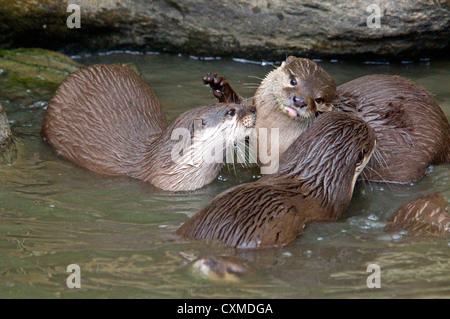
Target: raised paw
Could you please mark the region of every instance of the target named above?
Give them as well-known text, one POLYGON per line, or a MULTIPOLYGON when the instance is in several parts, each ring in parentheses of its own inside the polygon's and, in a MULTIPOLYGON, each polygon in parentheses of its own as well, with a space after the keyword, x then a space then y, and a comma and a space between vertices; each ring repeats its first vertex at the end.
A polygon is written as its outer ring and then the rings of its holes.
POLYGON ((204 84, 209 84, 213 92, 213 95, 222 103, 231 103, 229 102, 240 103, 241 100, 238 95, 232 88, 228 82, 225 77, 218 73, 208 73, 203 79, 204 84))

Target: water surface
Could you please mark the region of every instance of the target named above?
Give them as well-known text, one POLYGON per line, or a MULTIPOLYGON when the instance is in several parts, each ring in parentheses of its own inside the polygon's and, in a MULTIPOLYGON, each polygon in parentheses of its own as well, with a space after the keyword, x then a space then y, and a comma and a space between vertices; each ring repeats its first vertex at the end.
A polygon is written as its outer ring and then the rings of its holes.
MULTIPOLYGON (((412 238, 400 233, 387 233, 382 230, 390 215, 405 202, 420 196, 438 192, 449 198, 450 164, 432 167, 425 178, 413 184, 403 186, 395 185, 358 183, 352 201, 345 218, 339 222, 315 224, 307 228, 303 236, 287 247, 257 251, 238 251, 213 243, 190 242, 173 235, 176 229, 217 194, 233 185, 253 180, 258 174, 257 170, 226 167, 215 182, 195 192, 168 193, 133 179, 105 177, 85 170, 57 157, 52 149, 42 141, 39 134, 45 106, 51 96, 49 91, 43 100, 29 96, 30 103, 3 100, 13 129, 18 138, 19 158, 12 166, 0 166, 0 297, 95 298, 233 298, 390 297, 450 297, 450 243, 448 239, 412 238), (255 268, 241 284, 225 284, 206 281, 193 277, 188 268, 194 259, 210 255, 234 255, 246 260, 255 268), (80 264, 82 275, 82 289, 68 289, 66 285, 66 267, 70 264, 80 264), (366 267, 374 263, 381 266, 382 289, 368 289, 366 267)), ((260 80, 273 67, 228 60, 200 61, 187 56, 112 54, 78 58, 82 64, 132 62, 139 66, 145 79, 160 98, 169 121, 190 108, 214 102, 214 98, 200 80, 206 72, 222 72, 242 95, 251 98, 260 80)), ((331 73, 338 85, 365 74, 381 73, 406 76, 433 92, 446 115, 450 116, 450 61, 425 61, 411 63, 381 64, 320 61, 320 65, 331 73)))

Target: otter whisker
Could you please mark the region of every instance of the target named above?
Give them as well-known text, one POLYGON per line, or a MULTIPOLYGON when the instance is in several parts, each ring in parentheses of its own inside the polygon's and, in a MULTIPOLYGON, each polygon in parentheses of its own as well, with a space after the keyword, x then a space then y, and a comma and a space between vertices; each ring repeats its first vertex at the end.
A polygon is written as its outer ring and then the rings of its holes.
POLYGON ((385 183, 389 188, 392 192, 392 189, 389 183, 389 182, 386 181, 381 174, 380 174, 375 170, 367 165, 365 168, 366 169, 367 169, 372 172, 376 174, 380 177, 381 180, 379 181, 373 181, 376 182, 381 183, 385 183))
POLYGON ((240 150, 244 155, 244 163, 240 163, 247 168, 249 168, 250 164, 250 162, 255 163, 257 162, 252 153, 251 151, 250 153, 250 149, 246 143, 241 141, 238 141, 238 145, 237 145, 240 150), (248 153, 247 152, 248 149, 248 153), (248 154, 248 158, 247 157, 248 154))
POLYGON ((276 69, 278 67, 276 65, 268 61, 262 61, 265 63, 271 66, 276 69))
POLYGON ((377 150, 375 150, 377 154, 377 158, 378 156, 384 164, 384 168, 387 168, 390 173, 391 171, 391 169, 384 157, 381 151, 377 150))
POLYGON ((389 166, 379 150, 376 149, 374 152, 374 158, 377 163, 378 163, 381 168, 388 169, 386 170, 390 173, 392 172, 390 166, 389 166))
POLYGON ((365 174, 364 169, 361 173, 361 175, 363 178, 364 179, 360 181, 362 182, 364 186, 366 191, 367 191, 367 186, 369 186, 369 190, 370 192, 373 191, 373 187, 370 181, 370 180, 367 179, 367 175, 365 174), (367 181, 369 183, 364 183, 367 181))
POLYGON ((248 75, 250 76, 247 76, 250 78, 254 78, 262 81, 263 79, 263 78, 255 76, 248 75))

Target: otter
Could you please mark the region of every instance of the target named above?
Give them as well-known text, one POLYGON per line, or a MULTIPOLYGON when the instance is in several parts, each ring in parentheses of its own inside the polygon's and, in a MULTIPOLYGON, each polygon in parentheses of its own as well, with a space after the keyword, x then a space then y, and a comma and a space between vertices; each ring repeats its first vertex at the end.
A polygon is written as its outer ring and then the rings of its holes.
POLYGON ((254 98, 248 101, 240 97, 231 87, 227 80, 221 74, 211 73, 204 77, 203 82, 210 85, 216 98, 221 102, 241 103, 255 105, 258 115, 254 132, 258 134, 260 128, 279 128, 281 137, 279 150, 282 154, 290 144, 309 127, 318 114, 335 109, 356 114, 366 121, 375 130, 377 137, 377 150, 361 176, 364 179, 377 182, 406 183, 415 181, 424 176, 426 170, 430 165, 450 162, 450 125, 442 110, 427 90, 400 76, 380 75, 372 75, 361 77, 337 87, 330 75, 311 60, 289 56, 281 66, 273 70, 264 78, 256 92, 254 98))
POLYGON ((235 257, 225 256, 218 256, 216 257, 208 257, 199 259, 192 264, 192 269, 193 273, 199 276, 204 279, 215 281, 236 283, 241 282, 243 277, 247 274, 250 269, 249 265, 244 261, 240 259, 235 257))
POLYGON ((213 150, 224 151, 233 149, 238 141, 250 135, 255 123, 255 108, 234 104, 215 104, 192 109, 182 114, 169 126, 163 113, 161 105, 153 91, 137 74, 122 66, 98 64, 86 67, 72 73, 58 88, 49 103, 46 112, 42 129, 42 134, 59 155, 85 168, 98 173, 115 176, 124 175, 148 182, 161 189, 171 191, 188 191, 197 189, 213 181, 217 176, 223 164, 220 160, 205 160, 206 153, 213 150), (184 135, 183 141, 177 141, 184 135))
POLYGON ((215 239, 234 247, 247 249, 272 247, 288 244, 299 236, 308 223, 319 221, 331 221, 342 217, 350 202, 356 180, 373 153, 376 143, 375 132, 360 117, 342 112, 333 111, 319 115, 315 123, 302 134, 286 151, 281 157, 279 172, 265 176, 257 181, 236 186, 219 195, 178 229, 177 234, 192 239, 215 239))
POLYGON ((385 228, 388 231, 396 231, 405 230, 412 235, 417 235, 426 234, 440 236, 450 236, 450 216, 448 210, 448 202, 438 194, 428 195, 414 200, 406 204, 397 210, 389 219, 385 228))

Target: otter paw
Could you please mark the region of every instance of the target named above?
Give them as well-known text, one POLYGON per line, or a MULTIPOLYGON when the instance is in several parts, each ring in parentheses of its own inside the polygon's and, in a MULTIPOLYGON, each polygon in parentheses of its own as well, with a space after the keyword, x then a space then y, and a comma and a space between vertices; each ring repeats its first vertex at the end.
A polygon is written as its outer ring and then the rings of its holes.
POLYGON ((225 77, 218 73, 208 73, 203 79, 204 84, 209 84, 209 85, 213 91, 213 95, 221 102, 225 102, 225 101, 230 93, 231 92, 231 88, 228 82, 225 77))

